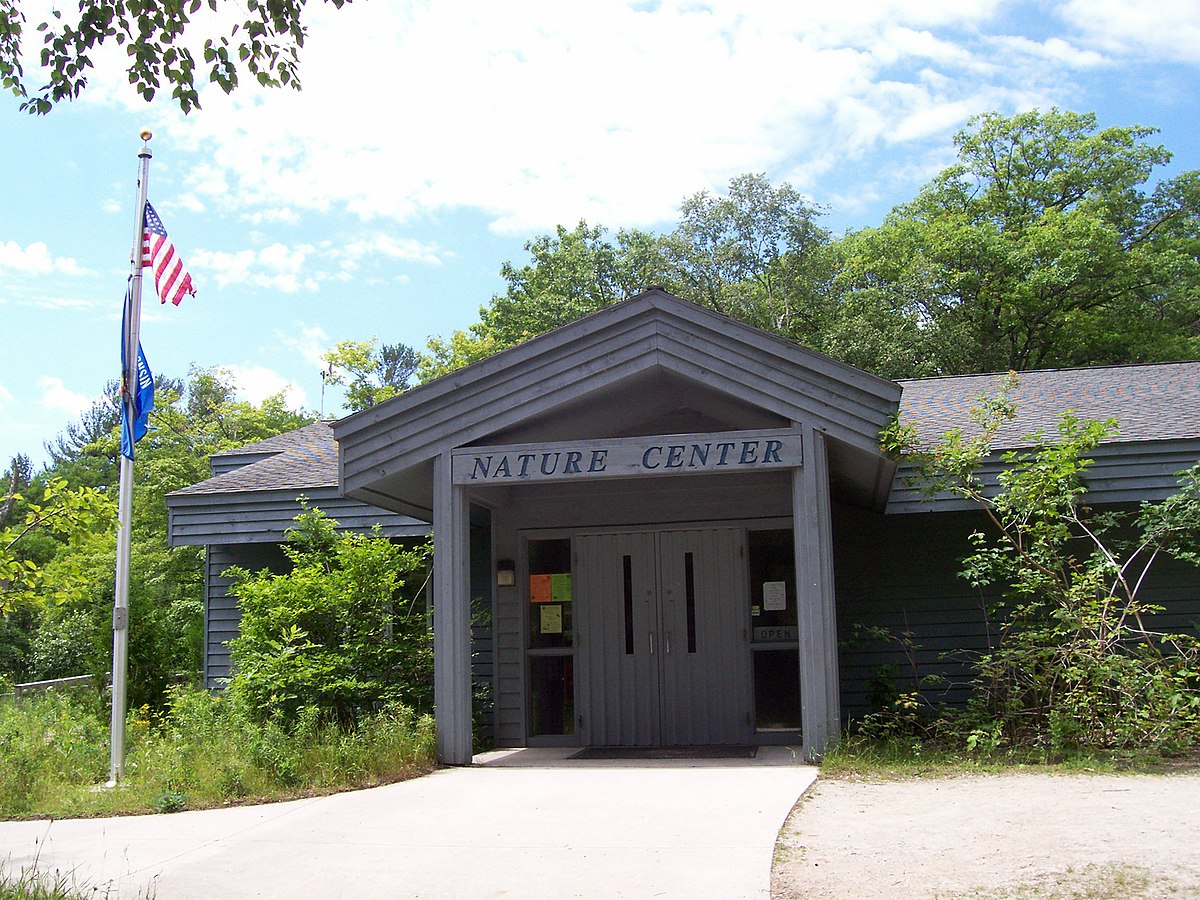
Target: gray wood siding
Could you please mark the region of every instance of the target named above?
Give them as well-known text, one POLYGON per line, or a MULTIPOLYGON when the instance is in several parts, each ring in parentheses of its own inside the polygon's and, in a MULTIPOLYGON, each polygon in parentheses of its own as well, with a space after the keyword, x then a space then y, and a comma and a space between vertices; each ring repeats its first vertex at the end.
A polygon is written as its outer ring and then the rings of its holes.
POLYGON ((376 523, 380 523, 382 535, 388 537, 418 536, 429 532, 428 523, 339 496, 335 488, 327 488, 292 492, 273 491, 215 494, 178 495, 168 499, 169 541, 172 546, 189 545, 274 543, 283 541, 286 530, 294 525, 294 517, 302 510, 298 498, 302 494, 315 506, 337 521, 343 530, 370 531, 376 523))
POLYGON ((265 451, 267 452, 243 453, 232 453, 215 454, 210 457, 210 463, 212 476, 218 476, 268 458, 279 451, 265 451))
MULTIPOLYGON (((871 711, 878 696, 872 680, 904 692, 914 690, 920 677, 936 674, 946 678, 946 687, 924 689, 925 697, 935 703, 962 704, 967 698, 971 655, 987 649, 993 633, 986 606, 999 595, 982 593, 957 576, 960 559, 969 552, 968 534, 986 525, 978 513, 958 512, 901 516, 887 516, 846 507, 835 508, 835 560, 843 711, 851 720, 871 711), (886 628, 892 639, 864 637, 861 629, 886 628)), ((1197 631, 1200 624, 1200 569, 1168 559, 1160 561, 1142 593, 1143 600, 1166 606, 1166 612, 1150 619, 1150 627, 1164 631, 1197 631)))
POLYGON ((221 574, 234 565, 254 571, 265 569, 278 573, 286 572, 290 563, 276 544, 260 544, 255 545, 212 545, 207 547, 204 616, 204 684, 210 688, 220 687, 231 674, 230 652, 227 642, 237 636, 241 615, 236 599, 228 592, 232 581, 221 574))
MULTIPOLYGON (((1097 504, 1113 504, 1160 500, 1179 489, 1176 474, 1200 461, 1200 440, 1148 443, 1113 442, 1099 447, 1093 455, 1094 462, 1086 472, 1090 501, 1097 504)), ((914 474, 911 466, 901 465, 895 479, 887 507, 888 514, 923 513, 934 511, 965 510, 971 508, 968 502, 950 494, 943 494, 926 501, 909 482, 914 474)), ((994 486, 1001 467, 998 460, 992 460, 980 472, 985 485, 994 486)))
POLYGON ((471 659, 474 725, 476 737, 486 744, 493 743, 495 735, 494 695, 495 663, 494 616, 494 567, 490 516, 486 510, 473 506, 471 513, 473 519, 470 530, 471 659))
MULTIPOLYGON (((496 745, 503 747, 521 746, 524 742, 524 621, 518 586, 496 586, 494 590, 493 622, 494 660, 494 723, 496 745)), ((493 514, 494 555, 496 559, 519 560, 516 525, 506 509, 494 509, 493 514)))
POLYGON ((495 670, 494 718, 497 746, 521 746, 524 741, 524 710, 523 655, 524 651, 523 614, 516 587, 498 588, 494 624, 494 636, 496 657, 495 670))
POLYGON ((719 474, 672 478, 618 480, 606 483, 552 484, 508 489, 509 511, 519 528, 578 528, 628 525, 633 527, 664 524, 787 516, 791 515, 789 471, 757 475, 719 474))

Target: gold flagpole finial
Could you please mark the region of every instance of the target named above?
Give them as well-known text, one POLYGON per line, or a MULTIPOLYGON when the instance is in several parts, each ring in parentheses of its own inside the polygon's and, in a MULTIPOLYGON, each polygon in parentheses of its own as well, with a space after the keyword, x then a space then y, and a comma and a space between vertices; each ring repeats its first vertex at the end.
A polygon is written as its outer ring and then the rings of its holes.
POLYGON ((139 134, 140 137, 144 142, 148 142, 152 137, 152 133, 149 129, 143 128, 139 134))

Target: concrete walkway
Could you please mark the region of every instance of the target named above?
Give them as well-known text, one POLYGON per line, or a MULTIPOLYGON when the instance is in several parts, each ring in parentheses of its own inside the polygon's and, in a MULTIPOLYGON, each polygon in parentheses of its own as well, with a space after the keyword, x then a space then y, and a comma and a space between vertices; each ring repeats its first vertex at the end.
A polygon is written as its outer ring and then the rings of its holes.
POLYGON ((791 807, 816 777, 816 768, 800 765, 788 748, 761 748, 757 759, 617 762, 568 760, 569 752, 528 750, 485 754, 470 768, 446 769, 415 780, 379 788, 272 805, 123 818, 0 823, 0 856, 14 873, 35 863, 41 872, 73 872, 79 883, 110 890, 113 897, 155 896, 161 900, 266 897, 307 898, 602 898, 767 898, 775 837, 791 807))

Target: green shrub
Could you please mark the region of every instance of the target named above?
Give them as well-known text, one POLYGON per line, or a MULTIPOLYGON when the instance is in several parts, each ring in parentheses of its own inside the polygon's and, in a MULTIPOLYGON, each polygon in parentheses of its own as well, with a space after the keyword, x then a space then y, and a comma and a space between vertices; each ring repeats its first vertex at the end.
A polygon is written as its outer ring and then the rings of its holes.
POLYGON ((320 720, 348 726, 364 714, 398 703, 424 712, 432 709, 432 641, 417 590, 425 577, 428 545, 409 551, 382 537, 335 533, 335 523, 318 510, 307 510, 298 516, 285 550, 294 568, 287 574, 253 573, 235 567, 227 571, 242 610, 238 637, 230 642, 235 672, 228 693, 263 722, 277 721, 290 731, 315 709, 320 720))
MULTIPOLYGON (((984 512, 990 527, 971 535, 972 551, 963 561, 961 574, 973 587, 1000 590, 1002 597, 988 613, 1000 625, 995 645, 975 661, 978 673, 971 710, 956 723, 973 749, 992 747, 1035 748, 1053 756, 1091 750, 1129 751, 1150 746, 1167 753, 1200 745, 1200 643, 1194 635, 1161 634, 1148 627, 1150 616, 1163 610, 1142 598, 1142 589, 1156 561, 1166 555, 1200 565, 1200 463, 1179 475, 1180 490, 1160 503, 1145 503, 1137 510, 1098 512, 1088 503, 1086 476, 1093 451, 1116 430, 1116 422, 1081 422, 1065 414, 1054 439, 1031 435, 1032 449, 1004 452, 994 490, 980 476, 981 467, 992 457, 992 438, 1016 414, 1005 393, 1016 385, 1012 376, 998 397, 982 397, 975 415, 981 433, 972 439, 953 431, 935 449, 910 451, 930 496, 945 491, 970 501, 984 512)), ((906 439, 892 434, 885 439, 902 448, 906 439)))

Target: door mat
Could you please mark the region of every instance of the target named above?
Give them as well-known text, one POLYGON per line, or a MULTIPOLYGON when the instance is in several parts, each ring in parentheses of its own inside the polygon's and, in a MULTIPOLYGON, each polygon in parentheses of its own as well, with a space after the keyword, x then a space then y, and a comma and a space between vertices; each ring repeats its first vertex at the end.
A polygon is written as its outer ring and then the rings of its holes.
POLYGON ((693 746, 639 747, 588 747, 572 755, 569 759, 588 760, 631 760, 716 759, 751 759, 756 757, 758 746, 746 745, 699 745, 693 746))

